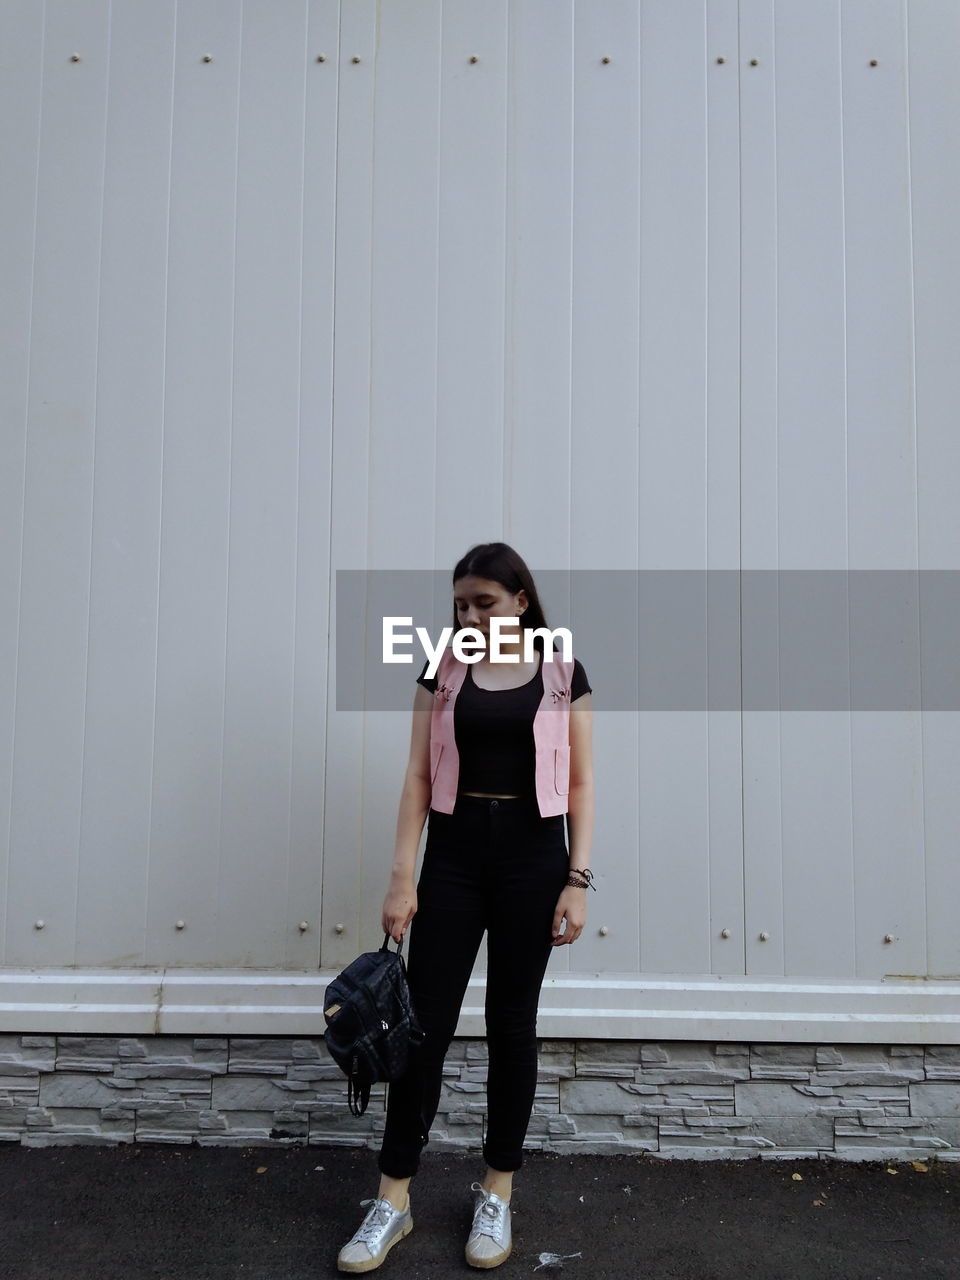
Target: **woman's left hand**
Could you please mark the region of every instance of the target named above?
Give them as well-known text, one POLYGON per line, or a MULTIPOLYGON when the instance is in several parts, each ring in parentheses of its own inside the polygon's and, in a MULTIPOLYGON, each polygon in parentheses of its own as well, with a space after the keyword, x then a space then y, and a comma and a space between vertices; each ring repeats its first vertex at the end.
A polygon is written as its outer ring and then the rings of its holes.
POLYGON ((567 885, 561 893, 555 911, 552 926, 552 946, 570 944, 577 940, 582 932, 586 922, 586 890, 567 885), (561 922, 566 921, 565 928, 561 934, 561 922))

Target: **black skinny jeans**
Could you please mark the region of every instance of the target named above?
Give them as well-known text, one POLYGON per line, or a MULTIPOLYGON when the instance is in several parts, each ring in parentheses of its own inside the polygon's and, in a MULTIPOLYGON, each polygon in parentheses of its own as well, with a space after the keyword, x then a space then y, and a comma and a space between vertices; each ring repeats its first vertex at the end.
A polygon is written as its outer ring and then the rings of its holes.
POLYGON ((407 969, 413 1003, 426 1036, 403 1077, 389 1085, 385 1133, 379 1159, 380 1172, 400 1179, 414 1175, 440 1102, 443 1060, 455 1031, 463 999, 485 929, 488 935, 485 1011, 488 1050, 487 1125, 483 1154, 487 1165, 499 1171, 515 1171, 522 1166, 522 1148, 533 1105, 537 1075, 537 1011, 539 995, 550 954, 552 917, 569 872, 563 815, 541 818, 535 799, 491 799, 459 795, 452 815, 430 810, 426 845, 418 887, 418 911, 411 926, 407 969))

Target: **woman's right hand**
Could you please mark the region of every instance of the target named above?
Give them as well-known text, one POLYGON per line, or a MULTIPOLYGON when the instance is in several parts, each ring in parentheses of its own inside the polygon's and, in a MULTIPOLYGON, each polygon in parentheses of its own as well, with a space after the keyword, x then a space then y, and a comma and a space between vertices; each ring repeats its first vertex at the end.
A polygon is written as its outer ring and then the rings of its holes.
POLYGON ((412 881, 408 884, 392 885, 384 900, 382 915, 382 926, 384 933, 389 934, 395 943, 400 943, 406 930, 417 911, 417 893, 412 881))

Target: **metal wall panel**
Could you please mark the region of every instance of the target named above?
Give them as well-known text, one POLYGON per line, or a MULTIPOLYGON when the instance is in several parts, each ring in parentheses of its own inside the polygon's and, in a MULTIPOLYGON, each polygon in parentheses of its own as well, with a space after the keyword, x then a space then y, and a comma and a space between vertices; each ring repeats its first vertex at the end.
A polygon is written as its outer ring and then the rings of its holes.
POLYGON ((219 0, 201 0, 177 8, 170 174, 158 631, 146 958, 149 963, 198 964, 237 963, 249 941, 236 936, 224 954, 218 943, 225 697, 227 659, 232 411, 233 407, 238 133, 241 31, 239 7, 219 0))
MULTIPOLYGON (((88 640, 100 288, 99 282, 107 101, 108 7, 105 0, 52 1, 46 8, 32 295, 21 546, 18 601, 11 602, 19 616, 9 861, 4 898, 6 913, 5 962, 15 964, 52 964, 74 955, 84 749, 84 695, 88 640), (70 61, 76 50, 82 50, 82 61, 70 61)), ((20 423, 10 423, 8 439, 20 436, 20 423)))
MULTIPOLYGON (((767 0, 739 0, 738 80, 740 85, 741 303, 739 366, 740 398, 740 569, 776 571, 778 563, 777 305, 778 265, 776 86, 773 74, 774 8, 767 0), (754 74, 759 67, 767 68, 767 74, 754 74)), ((744 973, 783 973, 783 856, 781 812, 780 725, 776 712, 746 709, 742 714, 743 936, 744 973), (761 944, 760 933, 769 935, 761 944)), ((749 672, 757 659, 750 631, 741 637, 741 669, 749 672)), ((762 618, 767 633, 778 636, 776 615, 770 610, 762 618)), ((759 614, 749 595, 740 604, 756 618, 759 614)), ((742 591, 749 591, 752 579, 745 579, 742 591)))
POLYGON ((282 964, 293 921, 286 922, 289 837, 300 407, 299 397, 305 76, 316 69, 306 63, 306 7, 274 5, 268 0, 244 0, 238 118, 232 408, 231 418, 228 595, 221 807, 219 912, 216 945, 221 954, 232 950, 241 965, 265 967, 282 964))
MULTIPOLYGON (((640 131, 639 99, 640 13, 633 0, 574 8, 573 165, 569 563, 575 569, 602 566, 636 571, 638 550, 639 381, 637 365, 640 325, 639 189, 640 131)), ((599 855, 595 861, 598 893, 589 895, 590 925, 574 948, 562 948, 549 964, 552 974, 581 968, 637 971, 640 955, 638 916, 640 858, 618 857, 617 871, 599 855)), ((634 849, 639 817, 639 722, 635 714, 607 716, 602 732, 593 735, 598 817, 597 848, 634 849), (631 780, 616 806, 611 805, 611 780, 619 776, 631 780)), ((588 675, 598 689, 608 684, 606 654, 582 655, 588 675)), ((609 635, 610 652, 635 644, 635 637, 609 635)), ((602 591, 591 607, 600 617, 609 614, 610 600, 602 591)), ((550 524, 566 519, 562 500, 553 502, 550 524)))
MULTIPOLYGON (((957 477, 960 473, 960 433, 957 429, 957 406, 960 401, 960 309, 958 305, 960 253, 955 214, 960 202, 960 156, 954 126, 960 115, 960 82, 955 72, 960 39, 960 9, 949 0, 931 0, 906 5, 908 88, 906 107, 909 126, 913 288, 913 381, 916 421, 915 466, 918 480, 918 555, 921 569, 955 569, 960 562, 960 505, 957 501, 957 477)), ((957 857, 957 834, 960 829, 960 789, 956 784, 960 754, 960 715, 940 710, 922 714, 922 753, 909 762, 914 786, 922 791, 926 936, 926 962, 919 972, 960 976, 960 931, 956 926, 956 904, 960 899, 960 861, 957 857)))
MULTIPOLYGON (((504 422, 507 176, 508 154, 509 0, 490 0, 480 7, 472 0, 443 0, 438 149, 437 395, 434 451, 417 460, 419 469, 434 480, 427 498, 432 521, 424 546, 425 561, 451 571, 472 536, 479 542, 499 537, 504 526, 507 460, 504 422)), ((450 617, 449 591, 445 590, 439 616, 450 617)))
MULTIPOLYGON (((837 0, 813 0, 805 7, 775 5, 773 66, 761 64, 752 73, 776 78, 777 297, 777 472, 769 477, 778 494, 777 567, 783 570, 847 568, 847 481, 845 451, 844 352, 843 207, 839 15, 837 0)), ((784 973, 852 972, 855 961, 849 720, 830 711, 790 711, 780 715, 780 735, 784 973)), ((781 594, 780 627, 785 641, 802 622, 781 594)))
MULTIPOLYGON (((331 468, 330 562, 326 588, 331 600, 330 636, 337 622, 334 593, 336 568, 361 568, 369 563, 368 530, 371 416, 370 393, 372 354, 372 216, 374 193, 375 66, 377 43, 377 5, 375 0, 340 6, 340 46, 332 55, 339 64, 340 84, 337 107, 336 195, 331 468)), ((323 849, 323 929, 319 958, 325 966, 341 966, 349 963, 358 951, 360 911, 365 889, 362 864, 364 735, 369 728, 360 713, 338 712, 328 694, 325 769, 322 785, 327 800, 320 838, 323 849)), ((328 689, 335 687, 337 657, 333 648, 328 689)))
MULTIPOLYGON (((639 567, 643 570, 706 569, 706 477, 707 175, 706 9, 690 0, 675 5, 658 3, 642 6, 640 29, 640 242, 639 567)), ((708 732, 706 711, 640 711, 639 724, 640 969, 674 972, 708 970, 710 965, 709 900, 708 732)), ((641 616, 637 647, 643 664, 645 628, 657 625, 648 612, 641 616)), ((705 612, 706 596, 697 605, 705 612)))
MULTIPOLYGON (((904 6, 897 0, 872 5, 859 0, 841 10, 845 316, 845 394, 849 565, 853 568, 916 570, 919 566, 915 412, 912 391, 913 320, 907 74, 904 6), (886 72, 880 77, 869 63, 872 57, 886 72)), ((856 974, 926 972, 926 923, 922 791, 918 783, 922 724, 920 712, 852 712, 850 772, 855 920, 856 974)), ((912 582, 905 590, 901 608, 919 633, 918 595, 912 582)), ((865 654, 853 651, 849 678, 856 686, 865 654)))
MULTIPOLYGON (((0 171, 5 175, 0 260, 0 381, 0 657, 0 851, 0 901, 6 902, 10 868, 13 793, 17 660, 19 644, 19 604, 29 401, 30 351, 43 70, 43 11, 30 0, 0 7, 0 171)), ((6 956, 8 912, 0 909, 0 959, 6 956)))
POLYGON ((506 540, 519 547, 528 563, 548 568, 564 568, 569 562, 571 482, 570 417, 573 184, 573 0, 530 0, 510 7, 507 223, 506 359, 503 523, 506 540))
MULTIPOLYGON (((706 8, 706 158, 707 180, 706 235, 706 314, 705 483, 706 569, 726 572, 740 568, 740 370, 741 274, 740 105, 737 67, 738 11, 736 0, 725 0, 706 8)), ((712 710, 707 717, 707 762, 708 914, 701 926, 710 943, 710 971, 721 975, 744 973, 743 750, 740 713, 734 710, 712 710)), ((723 591, 709 585, 706 606, 708 648, 716 637, 739 627, 729 615, 730 604, 723 591)), ((707 690, 712 690, 713 666, 708 653, 707 690)))
POLYGON ((327 686, 333 672, 329 642, 330 600, 334 343, 336 245, 340 0, 323 0, 308 5, 303 174, 301 316, 299 343, 299 430, 293 709, 291 756, 290 848, 286 905, 279 925, 286 933, 285 968, 315 965, 319 952, 318 929, 323 885, 327 708, 327 686))
MULTIPOLYGON (((81 831, 77 855, 76 964, 140 963, 145 953, 157 647, 161 488, 164 416, 164 368, 175 8, 172 2, 141 9, 119 5, 112 14, 106 91, 108 104, 100 259, 100 296, 88 653, 86 674, 81 831)), ((60 38, 50 42, 63 58, 60 38)))
MULTIPOLYGON (((441 0, 399 0, 379 7, 372 165, 374 169, 371 252, 370 469, 368 479, 367 566, 378 569, 431 563, 433 537, 433 466, 437 442, 437 335, 441 0)), ((396 813, 409 745, 409 717, 381 711, 364 716, 363 813, 358 909, 361 937, 381 937, 381 908, 394 850, 396 813)), ((415 695, 411 671, 410 702, 415 695)))
MULTIPOLYGON (((4 965, 286 969, 341 965, 376 938, 410 729, 407 715, 335 710, 335 569, 450 567, 471 543, 504 536, 539 569, 957 568, 958 255, 951 216, 960 195, 955 139, 943 123, 960 118, 954 63, 960 20, 950 0, 709 0, 350 0, 162 0, 154 5, 54 0, 3 6, 0 89, 3 167, 0 527, 0 960, 4 965)), ((551 973, 712 975, 807 979, 960 974, 955 927, 958 721, 952 713, 742 711, 597 714, 597 883, 587 938, 553 958, 551 973)), ((709 634, 729 621, 708 587, 700 604, 709 634)), ((787 638, 801 621, 783 597, 769 620, 787 638)), ((604 654, 580 654, 594 683, 606 693, 604 654)), ((846 679, 856 688, 864 656, 851 651, 846 679)), ((554 623, 570 603, 562 591, 547 602, 554 623)))

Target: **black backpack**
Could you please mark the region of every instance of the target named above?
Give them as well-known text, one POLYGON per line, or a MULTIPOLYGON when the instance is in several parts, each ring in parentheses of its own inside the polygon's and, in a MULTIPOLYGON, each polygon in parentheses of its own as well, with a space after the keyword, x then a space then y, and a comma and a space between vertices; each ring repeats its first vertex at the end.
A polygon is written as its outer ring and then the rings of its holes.
POLYGON ((380 950, 361 954, 327 986, 324 999, 325 1042, 331 1055, 348 1077, 348 1105, 355 1116, 363 1115, 368 1104, 371 1086, 375 1082, 396 1080, 406 1069, 410 1050, 418 1048, 424 1038, 410 999, 405 966, 401 956, 402 940, 396 952, 388 951, 389 934, 385 934, 380 950))

